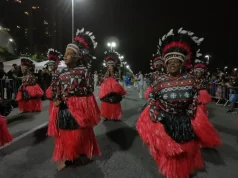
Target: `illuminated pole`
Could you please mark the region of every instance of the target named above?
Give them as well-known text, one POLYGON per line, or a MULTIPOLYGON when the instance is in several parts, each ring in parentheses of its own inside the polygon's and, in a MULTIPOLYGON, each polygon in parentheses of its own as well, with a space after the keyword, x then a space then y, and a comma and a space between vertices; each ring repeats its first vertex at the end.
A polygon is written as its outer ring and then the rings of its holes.
POLYGON ((74 40, 74 35, 75 37, 74 30, 74 10, 75 0, 72 0, 72 43, 74 40))

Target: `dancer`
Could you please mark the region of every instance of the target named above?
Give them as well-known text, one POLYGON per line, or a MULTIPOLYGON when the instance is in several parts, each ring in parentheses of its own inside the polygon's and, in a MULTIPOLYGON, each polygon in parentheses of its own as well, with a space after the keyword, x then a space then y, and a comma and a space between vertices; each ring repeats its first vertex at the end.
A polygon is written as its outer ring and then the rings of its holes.
POLYGON ((41 97, 43 96, 43 92, 39 85, 38 86, 36 78, 34 75, 34 65, 30 58, 23 57, 22 59, 21 57, 21 69, 23 74, 22 85, 21 85, 17 94, 16 101, 18 101, 18 107, 21 112, 22 110, 22 113, 27 112, 40 112, 42 109, 42 102, 41 97))
POLYGON ((120 79, 119 72, 118 68, 120 67, 120 61, 118 52, 110 51, 109 52, 105 52, 105 62, 107 67, 107 71, 104 78, 104 82, 101 85, 99 92, 99 97, 101 101, 101 109, 100 107, 101 112, 101 116, 105 118, 105 121, 109 120, 113 120, 116 121, 120 120, 122 113, 121 105, 120 103, 122 99, 123 96, 126 95, 126 92, 122 86, 118 83, 120 79))
MULTIPOLYGON (((197 104, 198 109, 202 110, 204 114, 207 116, 202 118, 207 119, 208 119, 208 113, 206 105, 210 102, 212 101, 212 99, 207 90, 207 85, 206 80, 208 68, 207 66, 208 62, 205 63, 205 62, 199 59, 196 59, 195 62, 194 69, 196 88, 198 89, 198 93, 197 104)), ((221 144, 220 138, 219 138, 216 130, 213 126, 211 127, 210 128, 209 135, 214 138, 214 139, 211 145, 211 143, 202 142, 200 143, 202 148, 215 148, 221 144)))
POLYGON ((150 79, 150 85, 146 90, 145 94, 143 95, 145 95, 145 99, 148 100, 150 91, 152 90, 153 82, 157 80, 155 79, 160 76, 165 74, 165 68, 163 62, 163 60, 162 60, 160 55, 157 51, 157 54, 153 54, 153 58, 154 58, 152 62, 152 60, 150 61, 151 69, 155 71, 151 74, 150 79))
POLYGON ((93 155, 101 155, 100 150, 97 143, 93 128, 99 121, 100 117, 96 108, 97 106, 93 105, 91 97, 92 91, 88 91, 87 81, 85 77, 86 75, 85 67, 83 65, 85 61, 85 54, 91 54, 96 46, 97 45, 91 32, 85 32, 83 29, 77 32, 74 43, 68 44, 66 50, 64 58, 67 68, 63 69, 59 76, 57 87, 57 92, 52 111, 48 128, 48 136, 55 136, 55 147, 53 155, 53 161, 59 162, 59 171, 72 164, 79 157, 82 165, 83 164, 89 163, 93 155))
POLYGON ((8 130, 7 126, 7 122, 5 117, 10 114, 11 110, 12 112, 12 107, 10 103, 11 102, 5 101, 3 101, 0 97, 0 146, 3 146, 8 143, 12 141, 13 138, 12 137, 8 130))
POLYGON ((195 59, 196 55, 201 55, 196 53, 198 46, 203 40, 202 38, 195 37, 193 33, 182 29, 182 28, 177 31, 170 30, 169 33, 162 37, 159 43, 160 53, 161 54, 167 69, 168 74, 163 75, 157 78, 150 95, 150 99, 147 106, 142 112, 136 125, 137 130, 141 138, 148 146, 151 154, 158 165, 162 174, 168 178, 188 178, 196 168, 203 168, 204 166, 200 151, 200 143, 213 144, 215 139, 220 139, 217 137, 215 138, 209 134, 210 129, 212 126, 201 109, 197 108, 197 91, 194 78, 189 74, 181 73, 182 66, 189 59, 195 59))
POLYGON ((48 62, 45 64, 48 71, 50 72, 51 76, 51 83, 47 90, 46 91, 46 96, 50 101, 49 112, 49 116, 51 112, 53 107, 53 101, 56 95, 57 89, 57 84, 58 80, 59 72, 57 69, 60 61, 60 53, 57 51, 53 49, 49 49, 48 52, 47 57, 48 55, 48 62))
POLYGON ((208 70, 207 66, 202 60, 198 59, 195 60, 194 70, 193 70, 197 87, 198 91, 199 89, 198 98, 198 104, 207 116, 208 112, 206 106, 208 103, 212 101, 212 99, 207 90, 206 75, 208 70))

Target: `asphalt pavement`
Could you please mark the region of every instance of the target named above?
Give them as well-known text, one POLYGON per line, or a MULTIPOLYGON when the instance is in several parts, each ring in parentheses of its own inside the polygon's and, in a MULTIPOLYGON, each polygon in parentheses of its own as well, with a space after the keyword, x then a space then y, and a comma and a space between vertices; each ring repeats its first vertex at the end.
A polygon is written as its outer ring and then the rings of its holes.
MULTIPOLYGON (((94 157, 93 162, 85 166, 81 166, 77 164, 60 172, 57 171, 57 165, 51 162, 51 158, 54 145, 54 139, 46 136, 47 127, 43 125, 43 127, 39 127, 32 137, 24 136, 24 132, 28 132, 36 127, 43 124, 48 121, 48 106, 46 101, 42 113, 28 114, 16 114, 15 118, 19 117, 23 119, 15 119, 9 122, 9 127, 15 138, 22 137, 18 141, 22 144, 13 144, 14 149, 7 146, 4 149, 0 149, 0 178, 64 178, 68 177, 73 178, 160 178, 164 177, 159 172, 156 164, 148 152, 147 146, 143 144, 135 129, 135 124, 139 116, 138 108, 146 102, 138 98, 138 92, 129 87, 128 94, 122 102, 123 113, 122 122, 109 121, 105 122, 101 121, 99 125, 94 128, 102 154, 100 157, 94 157)), ((193 178, 238 178, 238 144, 237 140, 238 132, 238 128, 235 123, 238 115, 226 114, 227 108, 213 104, 208 105, 209 111, 209 118, 214 125, 219 131, 222 137, 223 145, 215 150, 209 149, 201 150, 206 164, 206 170, 199 170, 193 178)))

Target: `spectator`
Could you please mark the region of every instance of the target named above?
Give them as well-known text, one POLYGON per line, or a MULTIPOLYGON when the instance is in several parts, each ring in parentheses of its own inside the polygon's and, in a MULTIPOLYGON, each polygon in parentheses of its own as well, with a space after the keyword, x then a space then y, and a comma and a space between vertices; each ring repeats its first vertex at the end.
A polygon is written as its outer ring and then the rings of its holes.
POLYGON ((227 111, 227 113, 229 113, 234 112, 236 104, 236 103, 238 100, 238 78, 234 78, 231 84, 229 85, 227 82, 226 87, 227 85, 230 90, 231 88, 231 91, 229 95, 229 100, 231 104, 231 106, 230 110, 227 111))

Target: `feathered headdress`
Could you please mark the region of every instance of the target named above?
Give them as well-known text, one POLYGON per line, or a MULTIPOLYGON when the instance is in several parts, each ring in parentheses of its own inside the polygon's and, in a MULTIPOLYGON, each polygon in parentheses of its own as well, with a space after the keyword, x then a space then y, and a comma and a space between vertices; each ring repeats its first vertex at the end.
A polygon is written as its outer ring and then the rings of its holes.
POLYGON ((153 59, 154 60, 150 60, 150 68, 153 70, 155 70, 157 65, 162 64, 163 66, 164 63, 159 53, 155 54, 152 55, 153 59))
POLYGON ((194 72, 199 71, 203 71, 204 72, 208 70, 207 64, 202 60, 200 59, 202 58, 199 58, 195 60, 194 63, 194 72))
POLYGON ((47 56, 49 61, 44 65, 49 65, 51 63, 59 65, 60 59, 60 52, 58 52, 58 51, 51 48, 51 49, 48 50, 47 56))
POLYGON ((21 64, 22 66, 33 67, 33 63, 31 59, 31 58, 26 57, 22 57, 20 58, 21 64))
POLYGON ((88 31, 85 31, 83 27, 81 30, 77 30, 75 40, 74 38, 74 42, 68 45, 67 48, 70 48, 76 52, 81 58, 83 64, 86 68, 88 65, 86 64, 91 63, 91 62, 93 59, 97 59, 95 58, 97 57, 93 56, 94 50, 97 46, 97 42, 95 41, 95 37, 92 32, 88 31))
POLYGON ((180 29, 174 32, 173 28, 165 35, 160 39, 159 40, 158 50, 163 59, 165 64, 171 59, 178 59, 185 63, 185 65, 188 63, 193 63, 190 61, 194 61, 196 57, 199 57, 203 54, 199 53, 198 47, 204 39, 205 38, 198 38, 198 37, 193 34, 195 33, 188 31, 182 29, 184 28, 180 28, 180 29))
POLYGON ((104 53, 105 55, 104 61, 107 67, 109 65, 114 65, 116 67, 120 67, 121 65, 120 57, 119 53, 118 53, 114 51, 107 51, 104 53))

